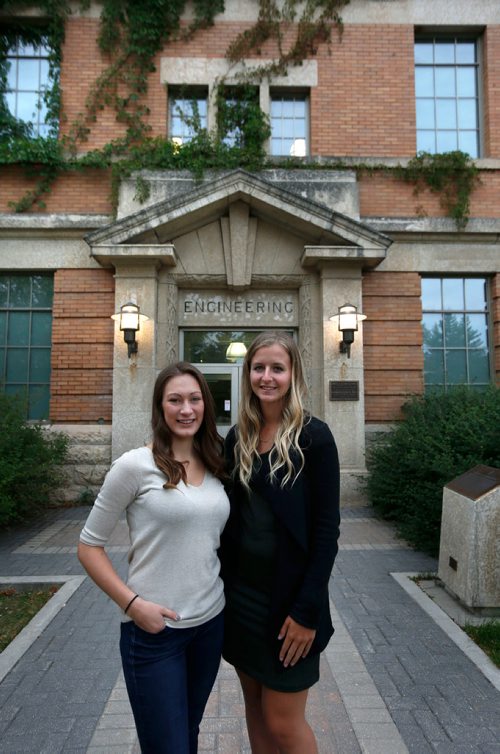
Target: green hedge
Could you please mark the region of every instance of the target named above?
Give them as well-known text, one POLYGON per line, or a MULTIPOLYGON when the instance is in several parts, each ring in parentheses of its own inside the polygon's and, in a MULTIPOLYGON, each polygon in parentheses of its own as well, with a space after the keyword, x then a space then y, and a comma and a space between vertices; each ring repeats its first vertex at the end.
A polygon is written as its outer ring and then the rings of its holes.
POLYGON ((492 387, 482 392, 464 387, 458 387, 446 393, 437 393, 412 398, 403 408, 404 419, 394 429, 380 437, 374 444, 367 457, 368 473, 367 489, 372 504, 382 516, 395 522, 401 535, 417 548, 435 555, 439 553, 439 547, 443 486, 475 465, 480 464, 500 467, 500 389, 492 387))
POLYGON ((39 424, 25 421, 24 403, 18 398, 0 392, 0 527, 27 519, 49 505, 53 492, 64 482, 61 467, 67 454, 68 440, 64 434, 48 432, 39 424))

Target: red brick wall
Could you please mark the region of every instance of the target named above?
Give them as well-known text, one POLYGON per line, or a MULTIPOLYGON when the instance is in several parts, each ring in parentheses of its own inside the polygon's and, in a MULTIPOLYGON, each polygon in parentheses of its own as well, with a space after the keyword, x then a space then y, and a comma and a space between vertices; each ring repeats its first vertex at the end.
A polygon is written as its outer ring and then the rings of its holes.
POLYGON ((112 420, 112 375, 114 326, 110 317, 114 310, 114 280, 112 271, 97 269, 68 269, 55 272, 54 287, 51 376, 51 421, 58 423, 94 423, 101 419, 107 422, 112 420))
MULTIPOLYGON (((370 174, 366 173, 361 175, 359 181, 360 213, 362 217, 411 217, 421 213, 431 217, 446 216, 446 210, 440 205, 440 196, 425 190, 415 196, 413 192, 413 186, 384 173, 376 172, 370 174)), ((484 171, 480 174, 481 184, 476 187, 472 194, 470 205, 472 217, 498 217, 500 205, 500 171, 484 171)))
POLYGON ((484 34, 483 57, 484 61, 483 72, 483 116, 484 140, 483 157, 500 157, 500 135, 498 125, 500 121, 500 88, 498 84, 500 77, 500 26, 496 25, 487 27, 484 34))
POLYGON ((401 418, 401 407, 410 394, 423 393, 423 363, 421 317, 421 291, 420 276, 416 273, 375 272, 367 272, 363 278, 363 313, 368 316, 363 325, 364 342, 365 416, 367 422, 390 422, 401 418))

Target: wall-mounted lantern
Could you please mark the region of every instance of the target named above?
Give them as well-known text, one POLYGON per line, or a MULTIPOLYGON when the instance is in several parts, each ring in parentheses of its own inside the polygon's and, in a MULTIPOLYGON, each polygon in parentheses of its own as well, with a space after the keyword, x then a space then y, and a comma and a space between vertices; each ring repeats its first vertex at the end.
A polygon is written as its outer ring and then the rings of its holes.
POLYGON ((358 312, 356 305, 344 304, 338 308, 338 313, 328 318, 332 321, 338 321, 338 330, 342 332, 342 340, 339 347, 341 353, 346 353, 350 359, 350 350, 351 346, 354 341, 354 334, 358 329, 358 323, 366 319, 366 315, 358 312))
POLYGON ((138 351, 138 345, 136 339, 136 333, 140 328, 141 322, 145 322, 150 318, 140 313, 140 307, 136 304, 132 302, 128 302, 120 307, 120 311, 110 316, 112 319, 119 322, 120 329, 124 334, 124 340, 127 344, 129 358, 138 351))
POLYGON ((228 347, 226 351, 226 359, 231 362, 236 363, 241 363, 246 355, 247 349, 243 342, 231 342, 228 347))

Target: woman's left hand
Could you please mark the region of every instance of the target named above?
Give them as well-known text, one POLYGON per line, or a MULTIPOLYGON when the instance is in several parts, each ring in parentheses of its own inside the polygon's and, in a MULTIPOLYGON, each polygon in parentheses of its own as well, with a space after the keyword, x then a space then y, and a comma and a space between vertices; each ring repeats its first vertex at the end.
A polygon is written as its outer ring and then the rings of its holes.
POLYGON ((288 615, 279 633, 278 639, 283 641, 280 652, 279 658, 283 663, 286 668, 289 665, 295 665, 300 658, 305 658, 308 654, 316 634, 316 630, 307 628, 299 624, 288 615))

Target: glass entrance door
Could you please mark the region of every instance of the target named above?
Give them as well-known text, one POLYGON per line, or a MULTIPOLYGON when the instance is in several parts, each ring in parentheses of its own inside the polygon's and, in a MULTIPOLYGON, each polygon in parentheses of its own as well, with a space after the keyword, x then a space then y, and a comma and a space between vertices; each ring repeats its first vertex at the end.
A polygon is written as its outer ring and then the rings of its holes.
POLYGON ((217 426, 220 435, 225 436, 232 425, 236 423, 237 417, 243 355, 260 331, 256 330, 235 331, 227 330, 183 330, 181 334, 180 350, 185 360, 193 364, 205 375, 216 404, 217 426))
POLYGON ((205 375, 211 392, 215 402, 217 429, 222 436, 225 436, 232 425, 236 423, 237 419, 241 366, 231 365, 224 364, 216 365, 198 364, 194 365, 205 375))

